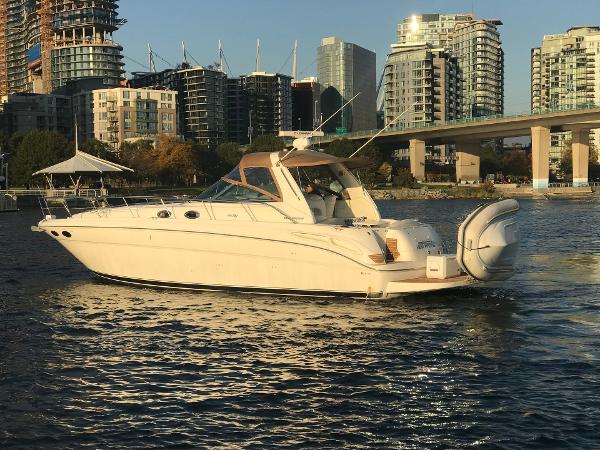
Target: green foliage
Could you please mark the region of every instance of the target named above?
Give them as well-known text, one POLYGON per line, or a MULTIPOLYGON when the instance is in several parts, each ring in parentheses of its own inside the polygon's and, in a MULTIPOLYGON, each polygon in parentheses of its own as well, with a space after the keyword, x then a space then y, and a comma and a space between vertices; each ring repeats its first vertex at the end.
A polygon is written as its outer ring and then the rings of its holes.
POLYGON ((248 147, 247 151, 248 153, 261 152, 275 152, 282 151, 285 147, 285 143, 283 138, 273 135, 261 135, 253 138, 252 144, 248 147))
POLYGON ((504 156, 501 162, 502 171, 504 175, 507 175, 519 177, 526 177, 530 175, 531 171, 530 162, 526 155, 520 152, 511 152, 504 156))
POLYGON ((131 168, 135 171, 133 174, 125 174, 128 179, 140 182, 156 181, 158 174, 157 156, 152 141, 148 140, 141 140, 133 142, 124 142, 120 148, 120 162, 124 165, 131 168))
MULTIPOLYGON (((345 138, 340 139, 332 141, 329 145, 325 150, 329 154, 339 157, 349 157, 357 148, 353 142, 345 138)), ((365 156, 362 153, 361 156, 365 156)))
POLYGON ((232 142, 229 142, 218 145, 216 152, 224 173, 228 172, 236 166, 239 162, 243 154, 238 143, 232 142))
POLYGON ((9 152, 10 148, 10 136, 5 134, 2 132, 0 132, 0 153, 5 153, 9 152))
POLYGON ((218 150, 216 151, 212 150, 205 146, 195 145, 194 150, 196 168, 200 178, 199 182, 205 185, 209 184, 217 180, 231 170, 240 161, 235 162, 234 166, 230 166, 230 161, 225 162, 220 158, 218 150))
POLYGON ((89 154, 97 157, 102 159, 118 163, 118 153, 108 144, 103 142, 96 139, 93 139, 80 145, 80 149, 85 152, 89 154))
MULTIPOLYGON (((565 143, 566 147, 561 156, 561 159, 559 163, 559 171, 563 178, 564 179, 572 179, 573 170, 572 157, 572 146, 570 140, 566 140, 565 143)), ((591 181, 600 178, 600 164, 598 161, 598 152, 595 147, 590 146, 589 153, 589 160, 588 177, 591 181)))
POLYGON ((387 162, 383 162, 380 166, 377 171, 378 176, 385 182, 391 181, 393 168, 391 164, 387 162))
POLYGON ((488 194, 490 194, 494 193, 496 189, 494 185, 494 183, 489 180, 486 180, 481 187, 484 192, 488 194))
POLYGON ((392 178, 393 186, 403 188, 413 188, 417 187, 417 183, 410 170, 406 169, 400 169, 397 174, 392 178))
POLYGON ((494 149, 488 146, 486 146, 481 149, 480 156, 480 173, 484 175, 490 174, 494 174, 500 171, 502 167, 500 159, 494 149))
POLYGON ((73 156, 74 153, 72 148, 64 137, 56 133, 48 131, 31 131, 25 134, 13 136, 10 140, 10 145, 12 154, 10 167, 12 184, 21 186, 32 183, 34 179, 31 174, 46 167, 56 164, 73 156))
MULTIPOLYGON (((371 188, 379 181, 387 181, 380 176, 379 177, 377 169, 381 166, 384 161, 384 155, 375 145, 369 144, 361 150, 357 157, 365 158, 371 161, 372 166, 352 171, 366 187, 371 188)), ((325 150, 328 153, 340 157, 350 157, 363 143, 357 144, 347 139, 343 138, 341 139, 332 141, 325 150)))

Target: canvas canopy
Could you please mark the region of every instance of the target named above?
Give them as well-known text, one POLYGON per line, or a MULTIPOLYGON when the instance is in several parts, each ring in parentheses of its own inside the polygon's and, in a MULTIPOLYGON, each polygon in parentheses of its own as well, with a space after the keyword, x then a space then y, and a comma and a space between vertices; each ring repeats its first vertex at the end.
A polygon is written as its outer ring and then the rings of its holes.
MULTIPOLYGON (((298 150, 286 156, 287 152, 280 152, 279 159, 282 160, 282 165, 289 168, 314 166, 341 163, 345 165, 348 169, 353 169, 371 166, 373 164, 369 159, 360 157, 350 158, 341 158, 322 152, 310 150, 298 150)), ((250 153, 243 156, 240 162, 240 169, 248 167, 271 167, 270 153, 264 152, 250 153)))
POLYGON ((45 175, 60 174, 93 173, 97 173, 101 174, 111 172, 121 172, 126 171, 133 172, 133 170, 129 168, 91 155, 81 151, 77 151, 74 157, 62 162, 36 172, 32 175, 47 174, 45 175))

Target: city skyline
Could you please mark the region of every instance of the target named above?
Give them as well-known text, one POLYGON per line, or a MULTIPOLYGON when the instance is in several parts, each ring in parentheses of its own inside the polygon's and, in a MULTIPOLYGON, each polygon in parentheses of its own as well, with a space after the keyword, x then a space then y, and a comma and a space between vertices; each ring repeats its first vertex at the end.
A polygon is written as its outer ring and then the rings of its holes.
MULTIPOLYGON (((308 0, 299 8, 291 4, 280 4, 270 0, 252 4, 236 1, 225 4, 211 4, 210 9, 192 0, 179 0, 177 10, 159 3, 148 9, 148 2, 140 0, 129 0, 120 4, 119 15, 129 21, 114 37, 123 46, 127 73, 145 70, 132 60, 147 65, 147 47, 148 41, 157 54, 174 65, 181 61, 181 40, 185 42, 194 64, 208 65, 218 60, 217 45, 220 38, 233 77, 254 70, 256 39, 261 38, 261 70, 291 74, 291 54, 295 39, 299 40, 298 59, 298 78, 316 75, 316 50, 322 37, 335 35, 373 51, 377 54, 377 81, 380 75, 391 45, 396 39, 396 28, 399 21, 412 14, 427 13, 473 13, 479 18, 496 18, 502 20, 501 37, 506 58, 505 109, 506 114, 530 110, 530 49, 539 46, 544 35, 563 33, 572 26, 600 24, 600 4, 590 1, 573 1, 568 9, 556 0, 546 1, 543 9, 531 2, 506 1, 499 4, 471 1, 408 1, 401 4, 386 0, 378 2, 378 9, 356 1, 346 2, 345 7, 308 0), (200 17, 200 26, 194 21, 200 17), (148 28, 157 30, 148 34, 148 28)), ((155 57, 157 69, 168 68, 167 62, 155 57)))

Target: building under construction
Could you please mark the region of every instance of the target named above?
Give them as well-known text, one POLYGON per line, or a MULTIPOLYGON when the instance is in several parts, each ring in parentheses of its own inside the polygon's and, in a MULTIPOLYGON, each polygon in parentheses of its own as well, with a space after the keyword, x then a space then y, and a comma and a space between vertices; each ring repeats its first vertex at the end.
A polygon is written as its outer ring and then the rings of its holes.
POLYGON ((0 95, 18 92, 48 93, 74 80, 90 77, 102 77, 106 86, 118 86, 123 74, 122 47, 113 41, 113 33, 125 22, 117 17, 118 0, 0 0, 0 95))

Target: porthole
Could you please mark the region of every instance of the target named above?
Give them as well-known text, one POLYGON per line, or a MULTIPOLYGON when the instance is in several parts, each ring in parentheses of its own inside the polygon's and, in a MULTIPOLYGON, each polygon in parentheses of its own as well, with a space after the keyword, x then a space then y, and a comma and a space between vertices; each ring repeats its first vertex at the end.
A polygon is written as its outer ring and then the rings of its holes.
POLYGON ((158 212, 157 215, 158 218, 168 218, 171 216, 171 212, 170 212, 166 210, 162 210, 158 212))
POLYGON ((58 237, 59 235, 59 233, 53 230, 52 229, 51 233, 53 236, 58 237))
POLYGON ((70 238, 72 236, 70 232, 66 231, 63 231, 62 234, 64 237, 70 238))
POLYGON ((196 211, 191 210, 186 212, 185 212, 184 216, 188 219, 196 219, 200 217, 200 214, 196 211))

